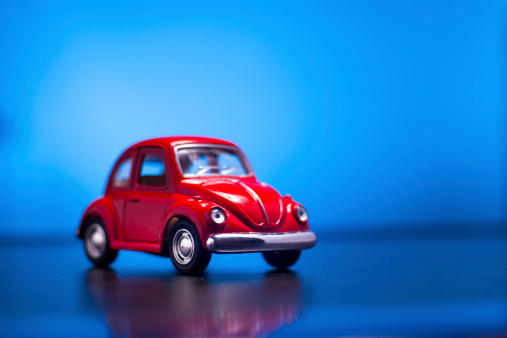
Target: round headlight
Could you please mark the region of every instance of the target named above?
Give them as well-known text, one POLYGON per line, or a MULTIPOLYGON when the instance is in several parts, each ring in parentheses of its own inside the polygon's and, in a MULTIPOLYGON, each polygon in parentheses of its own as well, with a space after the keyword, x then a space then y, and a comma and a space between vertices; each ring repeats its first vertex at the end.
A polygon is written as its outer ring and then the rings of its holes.
POLYGON ((221 209, 217 207, 213 207, 210 212, 210 216, 214 223, 219 224, 219 225, 224 223, 226 219, 226 215, 224 211, 221 209))
POLYGON ((308 216, 306 211, 304 207, 300 205, 298 205, 295 207, 296 215, 297 217, 300 222, 305 222, 308 220, 308 216))

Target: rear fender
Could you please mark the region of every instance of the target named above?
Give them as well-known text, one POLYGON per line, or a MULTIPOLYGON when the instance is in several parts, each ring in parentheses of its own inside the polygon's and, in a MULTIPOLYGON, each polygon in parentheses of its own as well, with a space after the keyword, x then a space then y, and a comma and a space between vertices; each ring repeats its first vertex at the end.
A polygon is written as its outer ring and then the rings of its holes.
POLYGON ((90 219, 95 218, 100 218, 103 222, 107 233, 110 240, 117 240, 117 235, 115 229, 116 222, 113 216, 114 212, 112 202, 108 197, 103 197, 96 200, 90 204, 83 214, 79 227, 76 232, 77 237, 82 239, 84 236, 84 229, 90 219))

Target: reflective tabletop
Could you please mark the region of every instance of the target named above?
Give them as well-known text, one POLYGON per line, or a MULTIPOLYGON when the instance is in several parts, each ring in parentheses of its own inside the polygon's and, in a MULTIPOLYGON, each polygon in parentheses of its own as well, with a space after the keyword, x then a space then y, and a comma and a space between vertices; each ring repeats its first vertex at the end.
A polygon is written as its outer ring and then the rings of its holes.
POLYGON ((402 336, 418 337, 439 336, 507 336, 507 237, 501 232, 402 232, 394 231, 317 232, 318 241, 316 247, 303 252, 299 262, 289 271, 273 271, 263 260, 260 254, 213 255, 210 265, 203 275, 190 277, 177 274, 169 259, 143 253, 122 251, 110 269, 93 268, 86 259, 81 242, 72 238, 1 239, 0 245, 0 332, 2 336, 72 337, 87 336, 198 336, 210 337, 241 336, 402 336))

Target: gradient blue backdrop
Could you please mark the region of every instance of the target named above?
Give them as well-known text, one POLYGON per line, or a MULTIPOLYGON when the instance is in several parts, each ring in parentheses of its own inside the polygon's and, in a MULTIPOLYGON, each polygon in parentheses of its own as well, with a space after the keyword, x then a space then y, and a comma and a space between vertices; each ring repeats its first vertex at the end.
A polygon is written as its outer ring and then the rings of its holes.
POLYGON ((120 151, 138 140, 165 135, 201 135, 228 139, 242 146, 259 178, 306 205, 315 229, 371 225, 459 222, 501 222, 506 219, 506 2, 493 1, 456 1, 222 2, 125 2, 0 2, 0 204, 1 222, 0 235, 53 232, 73 234, 85 205, 102 193, 108 173, 120 151))

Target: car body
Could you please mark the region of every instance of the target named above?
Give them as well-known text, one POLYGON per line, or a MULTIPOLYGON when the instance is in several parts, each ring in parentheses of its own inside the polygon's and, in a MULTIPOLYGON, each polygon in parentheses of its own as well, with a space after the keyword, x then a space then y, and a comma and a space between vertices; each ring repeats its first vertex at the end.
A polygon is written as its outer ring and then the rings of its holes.
POLYGON ((109 265, 115 258, 118 250, 133 250, 149 252, 170 257, 178 270, 185 273, 196 273, 205 269, 213 253, 263 252, 267 262, 276 267, 283 268, 293 264, 298 260, 300 250, 312 247, 317 239, 309 229, 308 218, 305 209, 288 195, 282 197, 278 192, 266 184, 258 181, 248 161, 239 148, 231 142, 203 137, 167 137, 142 141, 130 147, 119 157, 110 174, 104 196, 91 203, 84 212, 77 233, 78 238, 84 239, 86 253, 93 263, 100 266, 109 265))

